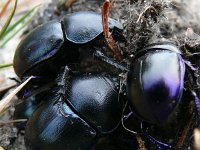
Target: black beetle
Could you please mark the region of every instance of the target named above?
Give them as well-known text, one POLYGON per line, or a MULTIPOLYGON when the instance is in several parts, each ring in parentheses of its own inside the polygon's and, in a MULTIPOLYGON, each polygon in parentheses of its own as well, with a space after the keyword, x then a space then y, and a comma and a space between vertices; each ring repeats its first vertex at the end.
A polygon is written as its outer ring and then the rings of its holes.
MULTIPOLYGON (((184 57, 179 49, 172 43, 165 42, 161 43, 156 43, 152 44, 137 52, 130 66, 130 70, 128 72, 126 85, 127 87, 127 97, 130 104, 131 111, 137 115, 141 120, 141 131, 147 138, 151 142, 155 145, 160 149, 170 149, 173 147, 171 145, 163 143, 157 140, 148 134, 148 129, 150 124, 155 124, 159 126, 169 123, 173 117, 175 111, 182 97, 184 86, 184 78, 192 75, 193 77, 189 80, 190 84, 194 84, 196 79, 195 74, 195 68, 187 61, 182 57, 184 57), (143 124, 146 124, 144 128, 143 124)), ((198 116, 200 113, 200 100, 193 89, 189 89, 194 99, 197 108, 198 116)))
MULTIPOLYGON (((42 25, 38 27, 28 34, 19 44, 15 53, 13 66, 16 73, 20 78, 26 77, 31 75, 38 76, 45 76, 44 80, 48 78, 55 77, 60 68, 60 66, 76 62, 78 61, 79 54, 78 49, 81 45, 89 43, 97 39, 101 36, 103 36, 103 30, 102 19, 101 14, 94 12, 77 12, 63 18, 60 22, 55 20, 42 25)), ((108 22, 109 24, 109 29, 112 30, 112 35, 117 37, 122 35, 122 31, 123 27, 120 23, 113 19, 109 18, 108 22)))
POLYGON ((98 136, 110 133, 111 132, 116 129, 120 122, 122 116, 123 102, 120 98, 118 88, 118 80, 113 77, 108 75, 98 74, 92 74, 70 75, 68 67, 66 67, 63 73, 60 74, 57 81, 57 86, 47 96, 45 102, 38 106, 38 107, 29 120, 26 127, 25 134, 25 139, 27 148, 32 149, 67 149, 71 150, 76 149, 87 149, 93 145, 98 136))
POLYGON ((183 90, 185 70, 185 63, 182 57, 181 58, 181 53, 175 45, 168 43, 164 43, 162 44, 156 44, 149 46, 142 50, 137 53, 131 65, 130 71, 128 72, 127 83, 127 88, 128 98, 134 112, 145 121, 158 124, 166 122, 174 111, 181 98, 183 90))

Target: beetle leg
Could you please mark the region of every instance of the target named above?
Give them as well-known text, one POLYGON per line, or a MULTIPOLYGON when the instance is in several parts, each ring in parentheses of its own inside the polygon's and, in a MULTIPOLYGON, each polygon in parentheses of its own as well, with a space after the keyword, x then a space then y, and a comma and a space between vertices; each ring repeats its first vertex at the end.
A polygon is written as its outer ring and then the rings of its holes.
POLYGON ((161 142, 157 140, 147 133, 148 128, 143 126, 143 122, 141 122, 141 129, 143 133, 149 140, 151 142, 157 146, 159 150, 160 149, 170 149, 173 147, 171 145, 161 142))
POLYGON ((109 47, 113 52, 115 56, 115 57, 119 62, 122 58, 122 55, 111 34, 109 31, 108 19, 110 7, 110 2, 109 0, 105 0, 103 4, 102 11, 102 19, 103 31, 105 38, 106 41, 109 47))
POLYGON ((96 50, 94 53, 94 57, 95 57, 99 60, 106 63, 111 65, 112 66, 113 66, 118 69, 124 72, 128 72, 129 70, 127 67, 115 61, 114 59, 106 57, 101 51, 96 50))
POLYGON ((14 77, 10 77, 9 79, 16 82, 18 84, 22 83, 20 81, 20 80, 14 77))

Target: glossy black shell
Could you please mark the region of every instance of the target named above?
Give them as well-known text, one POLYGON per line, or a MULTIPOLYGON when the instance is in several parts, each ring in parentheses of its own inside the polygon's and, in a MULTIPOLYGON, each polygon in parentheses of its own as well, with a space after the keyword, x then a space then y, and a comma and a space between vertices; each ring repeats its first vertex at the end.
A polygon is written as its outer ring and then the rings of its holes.
MULTIPOLYGON (((48 74, 48 77, 54 76, 55 72, 59 70, 61 65, 65 65, 69 63, 72 63, 77 61, 79 55, 78 50, 79 44, 85 44, 99 36, 103 31, 101 18, 101 14, 93 12, 77 12, 63 18, 61 22, 57 21, 52 21, 48 23, 42 25, 38 27, 28 34, 20 43, 17 48, 15 53, 13 66, 16 73, 20 78, 31 75, 40 76, 48 74)), ((109 18, 110 30, 120 30, 122 33, 122 25, 114 19, 109 18)))
POLYGON ((69 93, 67 97, 68 102, 72 105, 75 110, 83 117, 87 119, 92 125, 93 126, 97 128, 99 132, 103 133, 107 133, 110 132, 115 129, 118 124, 120 121, 122 113, 122 108, 123 104, 119 97, 119 94, 116 85, 116 83, 109 77, 98 75, 83 75, 77 77, 73 80, 70 82, 72 83, 67 86, 69 87, 66 92, 69 93))
POLYGON ((114 130, 118 125, 121 119, 122 111, 123 106, 119 98, 118 93, 115 82, 110 77, 99 75, 81 75, 72 78, 70 82, 63 84, 59 82, 60 88, 59 86, 51 93, 49 97, 47 97, 48 101, 44 103, 34 112, 33 116, 29 120, 25 132, 25 136, 26 146, 28 149, 39 150, 39 149, 46 150, 56 149, 75 150, 79 149, 86 150, 90 149, 94 143, 98 135, 104 133, 108 133, 114 130), (57 102, 60 99, 62 99, 62 103, 57 102), (63 85, 66 91, 63 91, 63 85))
POLYGON ((183 60, 178 49, 173 45, 156 45, 149 47, 139 53, 131 64, 131 68, 128 74, 127 82, 127 86, 128 98, 131 104, 133 110, 139 117, 148 122, 153 123, 160 124, 158 123, 163 123, 169 120, 181 98, 182 93, 183 89, 185 70, 185 65, 183 60))
MULTIPOLYGON (((62 22, 67 40, 71 41, 71 42, 79 44, 83 44, 88 42, 94 39, 103 32, 102 19, 101 14, 95 12, 91 12, 89 11, 87 12, 81 12, 73 13, 72 15, 64 17, 63 22, 62 22)), ((109 22, 109 27, 111 30, 115 28, 115 29, 119 30, 123 30, 123 26, 117 21, 111 18, 109 18, 108 24, 109 22)))

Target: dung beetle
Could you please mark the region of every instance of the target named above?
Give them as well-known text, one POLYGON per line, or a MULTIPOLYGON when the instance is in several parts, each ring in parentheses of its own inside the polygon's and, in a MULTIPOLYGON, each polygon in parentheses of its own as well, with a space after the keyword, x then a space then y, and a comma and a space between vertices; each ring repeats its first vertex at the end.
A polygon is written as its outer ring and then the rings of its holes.
POLYGON ((105 135, 115 130, 119 124, 121 119, 122 112, 123 106, 123 102, 119 95, 118 86, 118 80, 113 77, 109 75, 103 74, 72 74, 66 65, 64 72, 58 75, 57 84, 55 88, 45 97, 45 101, 41 104, 38 107, 31 117, 28 121, 25 132, 25 139, 26 145, 28 149, 49 149, 67 149, 71 150, 84 149, 88 149, 95 143, 99 136, 105 135))
POLYGON ((148 122, 158 124, 166 122, 170 117, 173 113, 179 102, 183 91, 184 80, 185 70, 185 63, 178 48, 174 45, 169 43, 161 44, 158 43, 153 45, 149 46, 144 49, 139 51, 136 55, 131 65, 130 70, 128 73, 127 82, 127 88, 128 98, 130 102, 131 106, 133 110, 139 117, 148 122))
MULTIPOLYGON (((61 19, 61 21, 54 20, 42 25, 41 25, 28 34, 20 43, 17 48, 14 57, 14 61, 13 66, 16 73, 20 79, 24 78, 31 75, 43 77, 43 80, 48 80, 48 79, 56 76, 61 66, 65 66, 66 64, 70 64, 74 63, 78 61, 79 53, 79 47, 85 44, 91 44, 91 42, 103 38, 103 32, 105 27, 103 27, 101 14, 94 12, 89 11, 87 12, 77 12, 66 16, 61 19)), ((119 22, 111 18, 110 17, 106 23, 109 24, 109 29, 112 33, 113 38, 121 39, 118 37, 122 36, 122 31, 123 27, 119 22)), ((106 31, 107 34, 110 31, 106 31)), ((95 52, 95 48, 93 47, 93 48, 95 52)), ((104 45, 100 46, 103 47, 104 45)))
MULTIPOLYGON (((184 77, 194 76, 189 80, 190 84, 194 84, 196 79, 195 76, 195 68, 185 59, 181 52, 176 45, 170 42, 164 42, 162 43, 156 43, 152 44, 137 52, 134 58, 130 64, 130 69, 128 72, 126 85, 127 87, 127 96, 130 106, 132 113, 136 115, 141 121, 141 130, 144 136, 159 149, 172 149, 172 146, 168 144, 160 142, 148 134, 148 131, 150 124, 159 126, 165 125, 171 121, 174 116, 177 107, 181 99, 183 98, 182 95, 184 87, 184 77)), ((198 115, 200 115, 200 100, 193 89, 189 89, 196 105, 198 115)))

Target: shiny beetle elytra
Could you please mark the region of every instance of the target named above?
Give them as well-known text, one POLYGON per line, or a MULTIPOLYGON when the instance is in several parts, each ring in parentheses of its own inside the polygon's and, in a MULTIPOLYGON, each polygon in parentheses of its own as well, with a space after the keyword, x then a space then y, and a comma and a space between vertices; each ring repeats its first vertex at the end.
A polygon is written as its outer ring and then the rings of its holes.
POLYGON ((130 72, 128 73, 127 84, 128 99, 129 99, 134 112, 144 120, 148 122, 157 124, 161 123, 166 122, 174 111, 181 98, 182 93, 183 89, 185 70, 185 65, 184 61, 181 56, 181 52, 175 47, 177 46, 167 43, 169 44, 158 44, 150 46, 140 51, 136 56, 131 64, 130 72))

